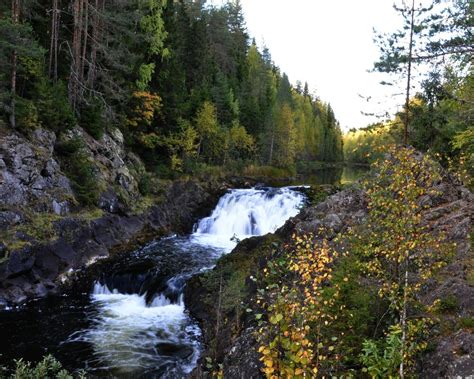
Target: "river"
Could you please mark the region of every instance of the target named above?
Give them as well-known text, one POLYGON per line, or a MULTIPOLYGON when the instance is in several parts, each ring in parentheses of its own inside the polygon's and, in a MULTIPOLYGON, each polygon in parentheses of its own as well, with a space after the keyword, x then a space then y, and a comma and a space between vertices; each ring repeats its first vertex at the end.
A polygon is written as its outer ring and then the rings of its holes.
POLYGON ((222 197, 210 216, 201 220, 196 224, 194 233, 187 236, 174 236, 155 241, 138 250, 110 260, 110 267, 98 277, 89 292, 33 301, 24 306, 0 313, 0 363, 7 364, 18 358, 35 361, 47 354, 53 354, 69 370, 85 369, 91 376, 134 378, 184 378, 193 369, 200 354, 200 328, 187 314, 183 292, 187 279, 199 272, 211 269, 219 257, 230 252, 239 240, 275 231, 289 218, 296 215, 304 204, 304 195, 294 189, 284 188, 233 189, 222 197))

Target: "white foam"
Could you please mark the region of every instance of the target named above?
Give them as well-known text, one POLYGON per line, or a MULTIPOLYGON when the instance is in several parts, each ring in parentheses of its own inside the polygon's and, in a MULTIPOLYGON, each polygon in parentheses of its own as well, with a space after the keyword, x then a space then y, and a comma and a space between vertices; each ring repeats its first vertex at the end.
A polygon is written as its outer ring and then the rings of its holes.
POLYGON ((191 237, 192 241, 207 246, 219 247, 229 251, 234 247, 238 241, 249 237, 263 235, 273 232, 281 226, 290 218, 297 215, 304 200, 303 195, 288 188, 283 188, 276 190, 244 189, 232 190, 221 198, 218 204, 210 216, 203 219, 197 225, 195 233, 191 237))
MULTIPOLYGON (((183 371, 189 373, 195 365, 199 354, 197 338, 200 332, 197 326, 190 321, 186 313, 182 293, 177 302, 173 302, 163 294, 159 294, 147 305, 146 294, 123 294, 96 281, 91 296, 92 302, 96 305, 97 313, 93 318, 93 326, 72 336, 69 340, 89 342, 93 347, 99 367, 111 367, 121 373, 133 373, 139 370, 157 367, 166 363, 169 357, 160 357, 156 349, 161 344, 192 347, 193 353, 180 365, 183 371)), ((211 216, 203 219, 195 226, 196 231, 190 236, 188 249, 192 249, 195 244, 211 248, 208 253, 218 255, 229 252, 234 248, 238 241, 249 237, 273 232, 289 218, 297 214, 304 199, 303 195, 288 188, 274 190, 245 189, 233 190, 222 197, 211 216)), ((168 281, 168 288, 175 292, 180 290, 177 283, 183 278, 178 275, 168 281)), ((213 267, 197 267, 197 270, 203 271, 213 267)))

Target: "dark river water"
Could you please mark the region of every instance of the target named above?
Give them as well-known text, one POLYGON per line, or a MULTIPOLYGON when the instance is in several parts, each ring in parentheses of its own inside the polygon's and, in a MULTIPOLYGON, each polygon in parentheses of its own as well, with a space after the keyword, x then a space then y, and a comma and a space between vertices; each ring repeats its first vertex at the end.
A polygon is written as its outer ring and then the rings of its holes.
MULTIPOLYGON (((241 239, 274 231, 288 219, 298 213, 304 201, 304 196, 290 187, 233 190, 222 197, 211 215, 197 223, 194 234, 180 237, 176 236, 153 242, 136 251, 105 261, 107 269, 99 270, 94 282, 88 291, 33 301, 21 307, 0 313, 0 365, 11 366, 13 360, 21 358, 30 361, 37 361, 47 354, 52 354, 70 371, 84 370, 92 377, 149 378, 184 378, 193 369, 200 354, 200 331, 198 325, 188 315, 182 293, 187 279, 199 272, 211 269, 220 256, 230 252, 235 245, 235 237, 241 239)), ((357 180, 367 170, 348 167, 319 169, 310 175, 300 176, 291 183, 280 183, 277 185, 328 184, 343 184, 357 180)))
POLYGON ((184 378, 193 369, 200 354, 200 329, 186 311, 183 289, 187 279, 199 272, 211 269, 221 255, 230 252, 235 245, 233 237, 241 239, 274 231, 288 219, 298 213, 304 201, 304 195, 289 188, 262 188, 252 189, 232 190, 222 197, 211 215, 197 223, 193 235, 167 238, 153 242, 138 250, 107 261, 107 269, 99 273, 89 291, 31 302, 24 306, 0 313, 0 364, 10 365, 13 359, 23 358, 32 361, 37 361, 47 354, 52 354, 70 371, 85 369, 89 376, 99 377, 148 378, 184 378))

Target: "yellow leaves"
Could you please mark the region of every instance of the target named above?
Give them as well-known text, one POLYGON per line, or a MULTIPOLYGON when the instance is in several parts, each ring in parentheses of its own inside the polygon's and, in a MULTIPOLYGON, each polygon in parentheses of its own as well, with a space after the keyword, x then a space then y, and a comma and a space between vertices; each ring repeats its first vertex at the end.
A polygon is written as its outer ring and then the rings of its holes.
POLYGON ((161 107, 161 97, 156 94, 144 91, 137 91, 133 93, 131 102, 135 105, 131 108, 133 113, 128 117, 127 121, 127 125, 132 127, 136 127, 140 125, 149 126, 154 118, 155 114, 161 107))
MULTIPOLYGON (((327 365, 328 352, 335 350, 334 343, 322 335, 321 326, 329 327, 334 321, 340 306, 335 304, 335 300, 339 295, 339 290, 337 286, 327 293, 325 289, 332 279, 332 266, 334 258, 334 253, 330 248, 327 241, 315 241, 311 235, 299 235, 294 234, 292 244, 285 247, 291 254, 284 271, 285 275, 292 275, 290 281, 268 285, 265 293, 272 299, 264 302, 266 309, 268 322, 257 337, 263 342, 259 350, 264 367, 262 371, 267 378, 278 377, 278 378, 311 377, 320 370, 321 365, 327 365), (315 356, 312 347, 320 344, 319 353, 315 356)), ((268 267, 273 271, 268 278, 272 278, 278 266, 270 262, 268 267)))
MULTIPOLYGON (((264 365, 268 368, 273 368, 273 361, 271 359, 267 359, 265 360, 264 361, 264 365)), ((274 370, 270 371, 273 372, 273 371, 274 370)))

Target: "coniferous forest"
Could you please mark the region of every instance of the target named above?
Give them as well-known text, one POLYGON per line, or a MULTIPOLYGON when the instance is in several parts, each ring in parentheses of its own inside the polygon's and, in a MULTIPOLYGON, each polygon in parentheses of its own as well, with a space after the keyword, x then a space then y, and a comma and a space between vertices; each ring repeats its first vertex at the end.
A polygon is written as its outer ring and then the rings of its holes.
MULTIPOLYGON (((246 26, 244 14, 251 15, 247 1, 173 0, 1 0, 0 15, 0 379, 117 377, 122 378, 411 378, 472 377, 474 346, 474 193, 474 1, 462 0, 396 0, 388 24, 397 20, 399 29, 373 33, 379 57, 368 70, 385 76, 379 84, 390 89, 389 101, 370 114, 372 122, 344 132, 329 101, 340 112, 336 99, 320 99, 318 89, 291 78, 279 68, 265 44, 258 45, 246 26)), ((323 24, 327 35, 298 35, 308 48, 292 59, 309 59, 314 65, 333 58, 321 37, 345 52, 353 46, 338 45, 336 31, 323 24)), ((372 19, 362 12, 367 2, 356 2, 361 14, 349 15, 360 23, 336 26, 346 34, 372 19)), ((300 0, 297 10, 326 9, 329 1, 300 0)), ((347 53, 344 69, 357 75, 359 61, 347 53)), ((327 71, 331 86, 342 77, 339 64, 327 71)), ((356 94, 368 104, 378 102, 375 88, 363 82, 375 97, 356 94)), ((357 41, 358 55, 369 54, 368 41, 357 41)), ((324 18, 338 24, 340 15, 325 10, 324 18)), ((355 90, 358 77, 346 84, 348 92, 355 90)))
POLYGON ((330 105, 311 94, 307 84, 291 85, 288 77, 278 69, 267 48, 259 49, 247 33, 240 3, 230 2, 221 7, 208 6, 202 1, 111 1, 103 0, 46 1, 14 0, 1 6, 1 91, 3 124, 24 132, 41 126, 52 130, 59 136, 78 123, 94 138, 99 139, 106 128, 117 127, 124 133, 127 145, 145 161, 149 170, 193 172, 203 165, 241 167, 250 164, 292 168, 297 160, 342 161, 342 134, 330 105))

